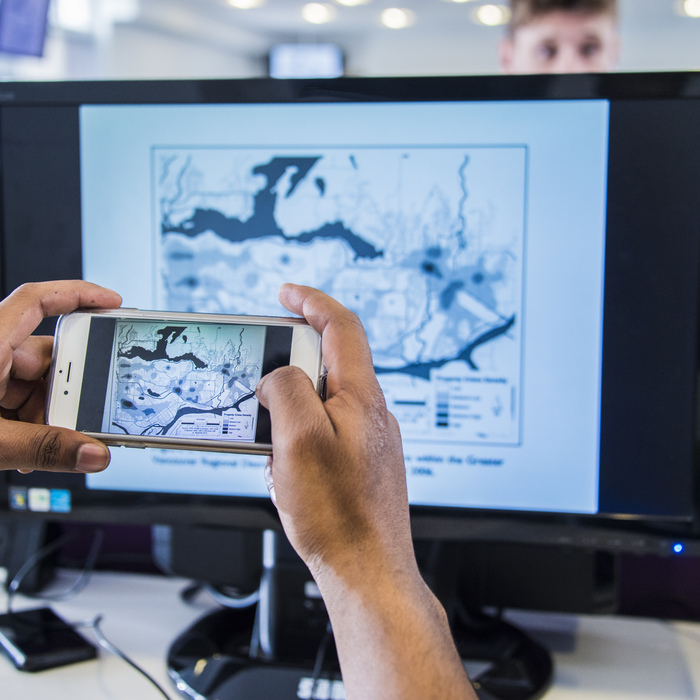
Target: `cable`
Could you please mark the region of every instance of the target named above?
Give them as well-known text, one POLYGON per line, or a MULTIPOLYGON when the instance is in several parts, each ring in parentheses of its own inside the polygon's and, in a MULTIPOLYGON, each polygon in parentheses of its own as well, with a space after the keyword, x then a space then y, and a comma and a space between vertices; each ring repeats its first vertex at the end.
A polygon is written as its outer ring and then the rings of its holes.
POLYGON ((181 596, 185 602, 191 603, 199 592, 205 592, 218 603, 223 606, 229 608, 240 609, 253 606, 259 602, 260 598, 260 591, 259 589, 249 594, 241 594, 230 592, 224 592, 221 586, 199 582, 188 586, 182 591, 181 596))
MULTIPOLYGON (((84 564, 83 569, 77 579, 64 591, 51 595, 23 593, 27 598, 46 600, 54 602, 67 600, 73 597, 83 590, 89 581, 93 571, 104 537, 104 531, 99 527, 94 534, 92 543, 84 564)), ((17 592, 27 574, 44 559, 62 546, 84 534, 86 530, 82 529, 62 536, 38 550, 27 559, 17 572, 8 586, 7 593, 7 613, 12 612, 12 603, 17 592)))
POLYGON ((83 624, 93 630, 98 643, 107 651, 118 657, 147 679, 159 692, 167 700, 172 700, 164 689, 147 671, 137 664, 121 650, 109 641, 100 628, 100 624, 103 618, 103 615, 98 615, 91 622, 83 624))
POLYGON ((333 635, 331 622, 329 620, 326 627, 325 633, 319 645, 315 661, 313 670, 310 697, 312 700, 316 695, 318 682, 321 680, 321 674, 328 644, 333 635))
POLYGON ((241 596, 235 596, 223 593, 214 586, 209 584, 202 584, 202 590, 206 591, 214 600, 223 606, 237 609, 249 607, 256 604, 260 598, 260 591, 258 590, 250 594, 241 596))

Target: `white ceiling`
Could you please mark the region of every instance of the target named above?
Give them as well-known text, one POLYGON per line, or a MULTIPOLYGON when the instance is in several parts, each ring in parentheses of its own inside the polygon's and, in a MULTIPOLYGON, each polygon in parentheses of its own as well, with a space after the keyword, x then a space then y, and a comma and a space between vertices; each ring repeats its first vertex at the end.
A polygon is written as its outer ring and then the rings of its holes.
MULTIPOLYGON (((330 41, 340 44, 347 54, 349 71, 356 74, 490 72, 497 70, 494 46, 504 31, 502 27, 484 27, 472 22, 473 12, 484 0, 457 3, 444 0, 373 0, 364 6, 344 7, 330 0, 335 9, 336 19, 327 25, 311 25, 302 19, 301 10, 305 0, 267 0, 261 8, 249 10, 232 9, 224 0, 141 0, 141 22, 153 29, 201 41, 223 42, 244 54, 259 56, 267 52, 272 44, 282 41, 330 41), (378 18, 384 8, 399 5, 415 12, 416 24, 404 30, 392 30, 382 26, 378 18)), ((680 16, 677 10, 680 0, 620 0, 623 47, 621 69, 628 70, 699 68, 700 64, 700 20, 680 16)))
MULTIPOLYGON (((236 28, 275 38, 310 39, 329 36, 351 40, 372 33, 390 34, 399 31, 409 32, 419 39, 424 32, 444 32, 450 34, 459 31, 470 34, 476 31, 490 31, 489 28, 476 26, 471 18, 478 5, 486 4, 486 0, 469 0, 458 3, 447 0, 371 0, 368 4, 355 7, 346 7, 330 0, 327 4, 334 6, 336 17, 331 23, 324 25, 312 25, 302 19, 301 9, 306 0, 267 0, 261 8, 247 10, 232 9, 224 0, 171 0, 168 4, 173 12, 190 12, 236 28), (382 10, 389 7, 400 7, 412 10, 416 18, 415 24, 407 30, 390 30, 382 26, 379 17, 382 10)), ((675 10, 679 0, 621 0, 621 12, 624 25, 628 27, 670 27, 680 22, 687 23, 694 20, 681 18, 675 10)), ((142 7, 146 10, 155 0, 141 0, 142 7)), ((695 21, 700 31, 700 20, 695 21)))
MULTIPOLYGON (((472 22, 473 11, 488 0, 454 3, 447 0, 372 0, 364 6, 343 7, 334 0, 325 0, 336 8, 336 19, 327 25, 312 25, 302 20, 301 9, 306 0, 267 0, 260 9, 238 10, 230 7, 225 0, 80 0, 84 6, 110 8, 123 19, 136 8, 139 12, 107 28, 95 25, 89 34, 52 25, 43 58, 0 56, 0 79, 258 77, 266 74, 265 58, 273 45, 282 42, 330 42, 338 44, 345 54, 348 75, 433 75, 498 73, 497 43, 504 34, 504 27, 485 27, 472 22), (380 12, 393 4, 413 10, 416 24, 406 29, 393 30, 380 25, 380 12)), ((700 69, 700 20, 680 16, 676 9, 682 0, 620 0, 622 49, 620 70, 627 71, 700 69)), ((77 0, 53 0, 71 7, 75 9, 77 0)))

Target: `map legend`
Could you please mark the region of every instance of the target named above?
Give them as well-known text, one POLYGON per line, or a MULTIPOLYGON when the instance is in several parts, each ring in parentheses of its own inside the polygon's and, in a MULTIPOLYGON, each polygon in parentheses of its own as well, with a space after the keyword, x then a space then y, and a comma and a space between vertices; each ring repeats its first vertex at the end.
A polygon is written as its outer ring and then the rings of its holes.
POLYGON ((436 410, 436 428, 445 428, 449 427, 449 394, 445 392, 441 392, 437 394, 436 410))

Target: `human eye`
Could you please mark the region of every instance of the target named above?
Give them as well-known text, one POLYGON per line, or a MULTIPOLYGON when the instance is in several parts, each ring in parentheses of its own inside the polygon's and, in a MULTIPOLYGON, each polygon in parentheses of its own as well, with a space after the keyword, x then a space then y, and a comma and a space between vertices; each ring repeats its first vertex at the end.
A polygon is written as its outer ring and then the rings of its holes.
POLYGON ((597 55, 602 49, 601 45, 599 41, 588 41, 581 45, 579 50, 581 55, 586 58, 591 58, 597 55))
POLYGON ((555 59, 558 50, 556 45, 554 43, 546 42, 538 45, 537 50, 537 54, 539 59, 546 61, 551 61, 555 59))

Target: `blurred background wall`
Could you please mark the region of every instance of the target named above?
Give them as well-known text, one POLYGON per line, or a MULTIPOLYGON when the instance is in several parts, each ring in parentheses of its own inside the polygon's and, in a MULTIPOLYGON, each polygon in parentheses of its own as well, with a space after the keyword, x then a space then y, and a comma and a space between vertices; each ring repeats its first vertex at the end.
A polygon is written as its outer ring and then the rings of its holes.
MULTIPOLYGON (((503 32, 504 6, 479 0, 329 0, 322 3, 308 3, 303 0, 50 0, 49 20, 43 57, 0 54, 0 78, 10 79, 256 77, 268 74, 268 55, 277 43, 329 43, 337 46, 345 59, 346 75, 375 76, 449 74, 486 74, 499 72, 496 56, 496 45, 503 32)), ((700 70, 700 0, 620 0, 622 49, 619 71, 700 70)))

